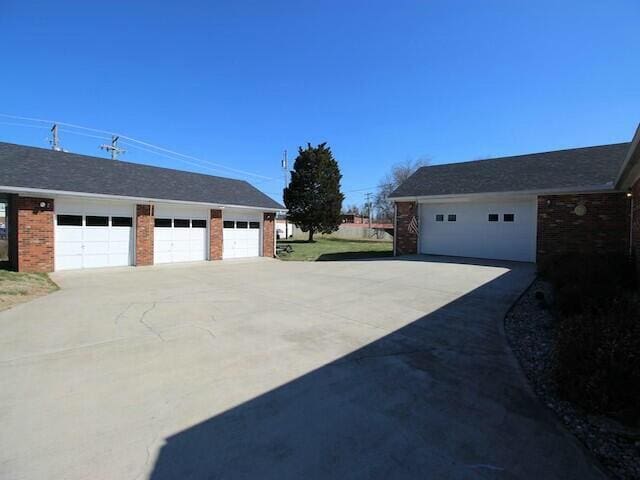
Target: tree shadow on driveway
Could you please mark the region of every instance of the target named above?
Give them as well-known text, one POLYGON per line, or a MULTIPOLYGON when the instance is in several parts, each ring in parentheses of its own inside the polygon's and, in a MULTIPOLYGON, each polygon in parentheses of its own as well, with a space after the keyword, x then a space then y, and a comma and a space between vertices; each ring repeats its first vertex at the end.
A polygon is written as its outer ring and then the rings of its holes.
POLYGON ((349 354, 165 439, 156 459, 150 478, 154 480, 221 478, 229 479, 424 478, 533 478, 591 479, 605 478, 585 451, 556 421, 555 417, 530 392, 502 334, 502 322, 507 310, 533 277, 531 267, 512 269, 441 308, 349 354))

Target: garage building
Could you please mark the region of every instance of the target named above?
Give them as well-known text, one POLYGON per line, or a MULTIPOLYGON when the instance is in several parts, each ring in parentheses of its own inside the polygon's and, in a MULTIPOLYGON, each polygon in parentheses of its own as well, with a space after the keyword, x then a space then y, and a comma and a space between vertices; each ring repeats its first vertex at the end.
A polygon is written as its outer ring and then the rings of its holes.
POLYGON ((273 257, 275 247, 274 225, 275 213, 284 207, 245 181, 6 143, 0 143, 0 194, 8 206, 9 257, 11 265, 19 271, 45 272, 61 270, 198 261, 265 256, 273 257))
POLYGON ((539 262, 554 255, 568 252, 629 254, 634 244, 631 215, 633 202, 631 187, 625 183, 623 171, 638 155, 638 134, 632 142, 422 167, 394 191, 390 198, 395 202, 394 249, 395 255, 424 254, 533 262, 539 262))

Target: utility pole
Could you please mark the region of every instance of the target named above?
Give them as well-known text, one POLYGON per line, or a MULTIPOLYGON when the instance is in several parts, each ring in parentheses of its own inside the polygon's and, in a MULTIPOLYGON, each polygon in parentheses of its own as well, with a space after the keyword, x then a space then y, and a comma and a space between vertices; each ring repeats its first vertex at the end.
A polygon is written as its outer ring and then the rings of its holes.
POLYGON ((99 149, 105 150, 109 152, 112 160, 117 160, 118 155, 122 154, 127 151, 116 146, 120 136, 112 135, 111 145, 105 144, 101 145, 99 149))
MULTIPOLYGON (((284 180, 284 189, 288 187, 288 166, 287 151, 285 148, 284 152, 283 157, 281 164, 283 170, 284 180)), ((288 216, 289 215, 285 214, 285 239, 289 239, 288 230, 288 216)), ((283 189, 283 198, 284 196, 284 191, 283 189)))
POLYGON ((51 146, 52 144, 52 150, 57 151, 62 151, 62 150, 59 144, 58 125, 54 123, 51 129, 52 135, 52 140, 50 140, 51 146))

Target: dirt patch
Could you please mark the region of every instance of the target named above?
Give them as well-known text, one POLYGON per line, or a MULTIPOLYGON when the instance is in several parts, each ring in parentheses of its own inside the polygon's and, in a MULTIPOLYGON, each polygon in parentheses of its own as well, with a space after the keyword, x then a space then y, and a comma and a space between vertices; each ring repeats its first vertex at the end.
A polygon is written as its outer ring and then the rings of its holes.
POLYGON ((630 428, 608 417, 589 414, 573 404, 560 398, 551 374, 553 355, 553 346, 556 327, 556 320, 548 306, 553 291, 548 283, 538 279, 521 298, 507 316, 505 320, 505 329, 509 342, 533 388, 541 400, 556 413, 565 426, 608 468, 611 478, 628 480, 640 478, 640 429, 630 428))
POLYGON ((10 308, 18 304, 27 302, 33 299, 47 294, 58 289, 58 287, 46 274, 34 273, 20 273, 0 270, 0 311, 10 308))

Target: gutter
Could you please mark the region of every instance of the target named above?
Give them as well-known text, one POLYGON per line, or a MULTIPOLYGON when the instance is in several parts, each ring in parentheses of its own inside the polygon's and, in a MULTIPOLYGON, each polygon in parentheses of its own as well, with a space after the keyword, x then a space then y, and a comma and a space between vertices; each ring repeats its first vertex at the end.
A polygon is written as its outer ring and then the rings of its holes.
POLYGON ((31 194, 53 196, 63 196, 100 199, 119 200, 125 200, 137 202, 144 204, 161 203, 195 205, 210 207, 221 209, 228 208, 238 209, 257 210, 267 212, 287 213, 288 209, 284 209, 273 207, 266 207, 216 203, 200 202, 166 199, 140 197, 105 194, 100 194, 85 192, 75 192, 59 190, 42 189, 21 187, 0 186, 0 191, 21 194, 31 194))
POLYGON ((408 201, 441 200, 456 199, 466 199, 470 200, 479 199, 490 197, 508 197, 549 195, 558 194, 576 194, 599 193, 605 192, 614 193, 623 193, 623 191, 615 188, 612 181, 606 184, 579 187, 547 189, 497 192, 487 192, 451 194, 433 195, 425 195, 403 196, 389 197, 389 199, 395 202, 408 201))

